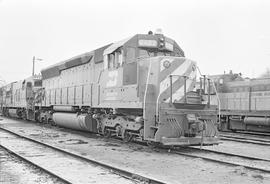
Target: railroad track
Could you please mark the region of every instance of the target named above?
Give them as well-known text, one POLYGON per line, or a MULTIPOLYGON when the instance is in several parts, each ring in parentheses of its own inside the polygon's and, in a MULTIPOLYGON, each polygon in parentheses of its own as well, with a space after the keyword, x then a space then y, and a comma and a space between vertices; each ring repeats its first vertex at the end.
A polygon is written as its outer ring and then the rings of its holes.
MULTIPOLYGON (((262 136, 270 138, 270 133, 264 132, 259 132, 245 131, 237 131, 233 134, 238 134, 249 135, 262 136)), ((228 133, 233 133, 231 132, 225 132, 228 133)))
MULTIPOLYGON (((176 154, 192 158, 199 158, 208 161, 224 165, 236 166, 240 166, 250 170, 261 171, 261 172, 270 173, 270 160, 266 159, 252 157, 241 155, 229 153, 226 153, 218 151, 203 149, 201 149, 193 147, 188 147, 190 148, 173 149, 170 150, 170 152, 176 154)), ((114 141, 118 141, 120 142, 121 141, 117 139, 113 139, 114 141)), ((143 147, 146 144, 142 144, 143 147)), ((85 134, 80 134, 83 135, 85 134)), ((163 150, 165 149, 160 149, 163 150)))
POLYGON ((248 137, 262 139, 270 140, 270 133, 256 132, 252 132, 238 131, 234 132, 228 131, 222 131, 221 130, 220 135, 228 135, 237 136, 248 137))
POLYGON ((199 158, 208 161, 225 165, 236 166, 244 167, 244 168, 255 171, 259 171, 267 173, 270 173, 270 160, 268 159, 263 159, 254 157, 250 157, 236 154, 222 152, 211 150, 202 149, 193 147, 188 147, 190 148, 185 148, 180 150, 178 149, 173 149, 171 152, 175 154, 181 155, 193 158, 199 158))
POLYGON ((40 183, 49 183, 62 184, 66 184, 67 182, 61 178, 55 176, 51 173, 34 165, 33 163, 30 163, 16 154, 11 151, 12 150, 7 149, 0 145, 0 154, 1 166, 0 183, 25 183, 26 181, 30 183, 36 183, 37 181, 40 183), (18 177, 14 177, 15 174, 18 177))
MULTIPOLYGON (((224 165, 237 166, 245 167, 246 168, 251 170, 260 171, 268 173, 270 173, 270 159, 265 159, 236 154, 218 151, 205 149, 204 148, 190 147, 177 147, 179 148, 175 148, 169 149, 170 154, 171 153, 189 157, 192 158, 199 158, 208 161, 213 162, 224 165), (234 158, 234 161, 236 160, 235 158, 240 159, 242 160, 240 162, 233 162, 230 158, 234 158), (218 157, 214 158, 213 159, 213 155, 218 155, 218 157), (251 164, 246 164, 246 162, 248 162, 251 164)), ((145 143, 139 142, 134 142, 134 144, 138 144, 142 146, 146 146, 150 146, 145 143)), ((153 146, 154 149, 163 150, 169 150, 166 148, 162 148, 153 146)), ((113 140, 117 141, 122 142, 122 140, 116 139, 113 140)))
POLYGON ((32 166, 34 166, 34 168, 39 170, 45 173, 63 183, 67 183, 69 184, 70 182, 63 178, 44 168, 27 159, 19 154, 4 146, 0 145, 0 148, 6 151, 10 154, 14 156, 16 158, 23 161, 24 162, 32 166))
MULTIPOLYGON (((270 159, 265 159, 236 154, 223 152, 219 151, 204 149, 205 148, 189 147, 181 147, 179 148, 174 148, 169 150, 171 153, 189 157, 192 158, 197 158, 216 163, 224 165, 243 167, 250 170, 255 171, 259 171, 267 173, 270 173, 270 159)), ((139 142, 135 142, 135 144, 139 144, 142 146, 147 146, 147 144, 145 143, 139 142)), ((160 150, 166 150, 163 148, 156 148, 160 150)), ((121 140, 117 139, 113 140, 121 142, 121 140)))
POLYGON ((93 174, 94 176, 94 182, 98 181, 104 183, 141 183, 162 184, 166 182, 161 181, 125 170, 106 164, 100 162, 65 150, 33 139, 14 132, 5 128, 0 127, 1 136, 1 147, 2 147, 18 157, 57 178, 65 183, 88 183, 93 182, 93 174), (85 174, 91 175, 91 177, 85 177, 85 174), (77 181, 78 177, 82 177, 83 175, 84 177, 77 181), (58 168, 57 166, 62 166, 58 168), (85 173, 82 171, 83 169, 85 173))
POLYGON ((226 140, 238 142, 254 144, 261 145, 270 146, 270 137, 269 139, 267 138, 258 137, 242 136, 235 133, 234 134, 226 133, 220 133, 220 135, 219 135, 221 140, 226 140))

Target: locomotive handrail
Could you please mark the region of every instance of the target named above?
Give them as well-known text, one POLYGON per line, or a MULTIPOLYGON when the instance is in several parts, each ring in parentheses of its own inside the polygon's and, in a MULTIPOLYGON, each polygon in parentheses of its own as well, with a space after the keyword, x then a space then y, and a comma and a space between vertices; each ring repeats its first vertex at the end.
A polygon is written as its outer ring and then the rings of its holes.
POLYGON ((98 78, 98 82, 99 84, 100 80, 102 74, 104 70, 100 70, 98 78))
POLYGON ((216 88, 214 84, 214 81, 212 79, 208 79, 211 81, 216 94, 218 102, 218 114, 219 124, 220 122, 220 101, 218 93, 216 88))
MULTIPOLYGON (((188 79, 191 77, 184 75, 173 75, 169 74, 171 75, 166 76, 170 78, 170 89, 171 87, 170 94, 171 92, 170 97, 170 102, 172 105, 172 84, 173 86, 172 81, 172 77, 183 77, 185 80, 184 84, 185 86, 184 93, 185 103, 186 101, 186 79, 188 79)), ((159 91, 159 94, 157 98, 156 105, 156 116, 158 116, 158 114, 160 102, 159 99, 161 94, 159 91)))
MULTIPOLYGON (((148 88, 149 81, 151 68, 152 68, 152 61, 154 60, 150 60, 150 62, 147 76, 146 85, 144 96, 144 109, 145 111, 146 103, 146 99, 148 88)), ((144 114, 145 116, 145 113, 144 114)))
POLYGON ((156 105, 156 117, 158 117, 159 104, 159 100, 161 93, 159 91, 159 94, 157 98, 156 105))
MULTIPOLYGON (((213 80, 209 78, 208 78, 212 83, 214 89, 217 97, 218 103, 218 117, 220 123, 220 99, 216 88, 213 80)), ((204 77, 205 79, 205 75, 202 75, 202 74, 198 66, 195 67, 198 69, 200 75, 204 77)), ((208 94, 210 92, 209 90, 208 94)))

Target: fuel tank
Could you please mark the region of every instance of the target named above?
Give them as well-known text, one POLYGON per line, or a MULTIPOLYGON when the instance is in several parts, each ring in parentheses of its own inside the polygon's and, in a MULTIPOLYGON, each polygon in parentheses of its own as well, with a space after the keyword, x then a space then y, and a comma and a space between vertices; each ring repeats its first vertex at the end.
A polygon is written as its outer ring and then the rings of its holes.
POLYGON ((66 113, 58 112, 53 114, 53 121, 59 126, 77 130, 87 131, 96 133, 97 131, 97 124, 96 120, 92 118, 92 116, 85 114, 77 115, 79 114, 73 113, 66 113))
POLYGON ((270 126, 270 118, 258 117, 245 117, 244 122, 244 123, 248 125, 263 126, 270 126))
POLYGON ((53 106, 53 110, 56 111, 57 111, 60 112, 58 111, 63 112, 75 112, 76 109, 74 107, 70 106, 53 106))

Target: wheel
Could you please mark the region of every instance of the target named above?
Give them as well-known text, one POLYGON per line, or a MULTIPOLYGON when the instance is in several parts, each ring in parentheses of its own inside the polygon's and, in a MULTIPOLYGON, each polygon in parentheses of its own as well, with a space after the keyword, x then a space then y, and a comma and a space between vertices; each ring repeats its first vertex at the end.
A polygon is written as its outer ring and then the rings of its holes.
POLYGON ((133 135, 131 134, 127 131, 125 131, 123 137, 123 141, 125 142, 129 142, 133 139, 133 135))
POLYGON ((42 123, 41 116, 40 118, 40 113, 35 113, 35 121, 39 123, 42 123))
POLYGON ((120 125, 117 125, 115 128, 116 132, 116 136, 119 137, 121 137, 122 133, 122 129, 120 125))
POLYGON ((105 128, 104 133, 104 137, 106 138, 110 138, 111 136, 111 131, 109 129, 105 128))

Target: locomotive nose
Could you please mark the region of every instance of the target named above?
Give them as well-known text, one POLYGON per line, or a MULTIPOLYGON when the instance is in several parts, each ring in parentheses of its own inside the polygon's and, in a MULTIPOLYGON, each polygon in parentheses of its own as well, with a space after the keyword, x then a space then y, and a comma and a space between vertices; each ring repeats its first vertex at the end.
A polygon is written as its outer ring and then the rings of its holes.
POLYGON ((160 81, 164 80, 167 77, 171 75, 176 76, 182 76, 193 77, 189 75, 191 74, 191 73, 196 71, 196 64, 195 62, 185 58, 181 57, 165 57, 160 59, 160 81))
POLYGON ((160 59, 160 63, 159 80, 160 84, 159 85, 159 92, 160 96, 163 101, 169 102, 170 98, 171 95, 172 97, 172 101, 178 101, 182 98, 184 94, 184 84, 186 87, 185 89, 190 90, 194 87, 195 83, 196 75, 196 63, 190 60, 185 58, 173 57, 166 57, 160 59))

